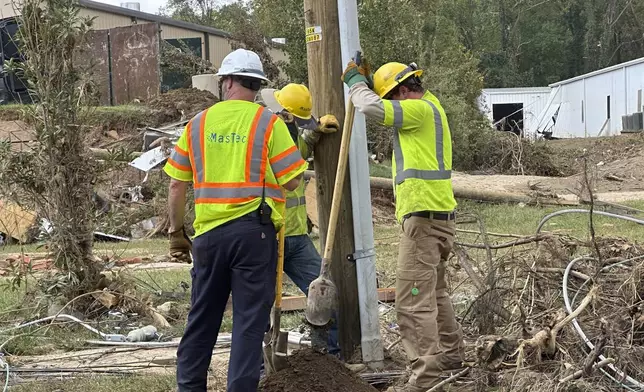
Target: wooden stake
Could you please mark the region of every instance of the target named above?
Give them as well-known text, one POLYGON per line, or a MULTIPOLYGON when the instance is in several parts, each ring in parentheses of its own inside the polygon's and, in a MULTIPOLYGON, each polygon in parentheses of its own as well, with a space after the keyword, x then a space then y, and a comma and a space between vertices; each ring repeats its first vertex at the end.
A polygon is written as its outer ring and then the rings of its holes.
MULTIPOLYGON (((309 88, 313 96, 313 112, 319 117, 326 114, 334 114, 342 124, 345 114, 344 89, 341 79, 342 71, 339 25, 336 0, 304 0, 304 9, 306 29, 307 49, 307 56, 309 79, 309 88)), ((343 189, 335 243, 333 248, 331 269, 334 282, 338 290, 339 343, 345 358, 351 357, 361 340, 357 281, 355 263, 347 260, 347 256, 353 253, 355 248, 350 183, 347 173, 343 189)), ((317 201, 321 244, 324 249, 332 201, 336 170, 338 163, 341 139, 341 133, 324 135, 316 147, 314 157, 317 182, 317 201)))

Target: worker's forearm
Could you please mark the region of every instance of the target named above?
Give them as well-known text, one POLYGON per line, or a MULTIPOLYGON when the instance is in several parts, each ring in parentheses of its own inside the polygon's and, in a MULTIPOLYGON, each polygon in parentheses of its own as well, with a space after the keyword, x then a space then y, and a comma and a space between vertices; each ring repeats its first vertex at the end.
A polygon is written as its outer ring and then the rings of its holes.
POLYGON ((368 87, 365 83, 361 82, 353 85, 350 89, 350 97, 356 109, 365 115, 381 123, 384 121, 385 115, 384 105, 381 98, 368 87))
POLYGON ((186 197, 187 183, 172 179, 170 183, 168 199, 168 209, 170 224, 170 232, 174 232, 182 228, 184 224, 185 209, 186 197))
POLYGON ((288 191, 294 191, 299 187, 300 183, 303 179, 303 173, 292 179, 283 185, 284 188, 288 191))

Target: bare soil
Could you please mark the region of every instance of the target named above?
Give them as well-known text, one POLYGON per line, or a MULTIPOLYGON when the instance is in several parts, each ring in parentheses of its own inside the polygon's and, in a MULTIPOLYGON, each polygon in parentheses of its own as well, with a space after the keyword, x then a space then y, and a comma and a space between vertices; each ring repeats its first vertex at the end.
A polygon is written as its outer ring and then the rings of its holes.
POLYGON ((160 95, 147 103, 148 107, 158 112, 166 122, 176 121, 180 119, 188 119, 201 111, 206 109, 219 101, 217 97, 210 92, 201 90, 194 88, 187 88, 185 89, 176 89, 160 95))
POLYGON ((12 150, 19 151, 23 148, 26 148, 28 142, 34 140, 35 136, 30 126, 22 121, 20 120, 7 120, 9 121, 0 120, 0 140, 10 140, 12 150))
POLYGON ((293 355, 288 357, 290 367, 267 377, 262 383, 260 390, 264 392, 373 392, 377 390, 348 370, 339 360, 332 356, 321 354, 308 349, 298 351, 293 355))
POLYGON ((482 173, 454 173, 453 178, 455 184, 471 187, 501 192, 530 194, 535 192, 552 193, 571 200, 574 193, 578 193, 581 183, 584 179, 584 158, 586 158, 589 176, 593 179, 593 188, 602 200, 617 202, 644 198, 644 133, 606 137, 557 140, 538 142, 544 143, 553 151, 552 160, 560 172, 567 175, 560 177, 501 175, 482 173))
POLYGON ((570 175, 578 173, 583 170, 583 161, 582 157, 586 155, 590 161, 596 163, 603 162, 606 164, 617 161, 622 161, 629 158, 640 156, 644 153, 644 133, 634 133, 615 136, 553 140, 545 142, 555 153, 553 157, 553 161, 561 171, 570 175))

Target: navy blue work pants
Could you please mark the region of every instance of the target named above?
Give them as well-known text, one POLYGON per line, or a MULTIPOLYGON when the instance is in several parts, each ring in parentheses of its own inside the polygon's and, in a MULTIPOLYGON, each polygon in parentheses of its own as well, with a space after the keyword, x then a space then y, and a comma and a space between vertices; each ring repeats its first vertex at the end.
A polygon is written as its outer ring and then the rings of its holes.
MULTIPOLYGON (((309 236, 305 235, 289 236, 285 238, 284 263, 284 271, 303 293, 308 296, 308 292, 311 282, 319 276, 321 268, 321 258, 315 246, 309 236)), ((328 350, 331 355, 340 355, 340 350, 338 342, 338 322, 334 313, 334 321, 329 330, 328 337, 328 350)))
POLYGON ((241 218, 196 237, 193 242, 192 297, 192 306, 188 316, 188 322, 177 352, 177 382, 179 392, 206 392, 207 373, 226 305, 231 291, 233 303, 233 330, 227 382, 227 392, 257 392, 262 360, 262 342, 274 300, 276 273, 277 251, 276 231, 273 225, 261 225, 258 218, 241 218))

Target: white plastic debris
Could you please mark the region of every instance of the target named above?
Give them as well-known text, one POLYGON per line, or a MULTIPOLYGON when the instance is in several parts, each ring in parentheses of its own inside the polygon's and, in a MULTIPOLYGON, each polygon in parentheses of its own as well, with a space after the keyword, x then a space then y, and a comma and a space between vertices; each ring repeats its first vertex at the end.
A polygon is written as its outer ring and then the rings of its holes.
POLYGON ((157 338, 157 328, 151 325, 149 325, 144 327, 130 331, 127 336, 127 342, 146 342, 151 341, 157 338))

